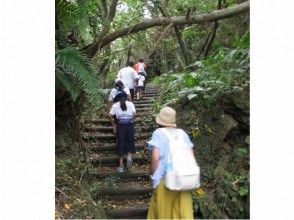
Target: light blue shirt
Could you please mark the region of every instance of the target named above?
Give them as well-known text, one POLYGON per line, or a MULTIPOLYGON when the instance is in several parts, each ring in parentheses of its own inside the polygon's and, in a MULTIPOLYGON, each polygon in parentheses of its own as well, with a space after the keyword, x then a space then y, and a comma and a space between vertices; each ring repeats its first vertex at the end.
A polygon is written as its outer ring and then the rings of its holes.
MULTIPOLYGON (((169 140, 167 136, 163 133, 162 128, 157 128, 153 133, 151 139, 148 143, 148 148, 151 152, 153 148, 154 147, 159 148, 159 154, 160 154, 158 166, 154 173, 151 177, 153 185, 153 188, 155 188, 159 185, 160 181, 165 175, 165 173, 167 162, 169 150, 168 148, 169 144, 169 140)), ((193 144, 190 139, 186 132, 181 129, 171 128, 164 128, 166 129, 173 135, 175 134, 176 130, 180 130, 182 132, 182 136, 187 145, 193 148, 193 144)))

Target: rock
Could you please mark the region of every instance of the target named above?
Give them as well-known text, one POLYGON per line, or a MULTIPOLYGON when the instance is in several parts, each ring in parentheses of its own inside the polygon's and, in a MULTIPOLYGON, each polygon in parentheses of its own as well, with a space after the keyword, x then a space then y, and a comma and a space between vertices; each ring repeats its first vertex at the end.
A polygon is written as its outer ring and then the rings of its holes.
POLYGON ((248 134, 245 139, 245 143, 249 145, 250 143, 250 136, 248 134))
POLYGON ((249 116, 250 114, 250 104, 248 96, 249 96, 248 91, 249 93, 248 89, 243 90, 245 91, 227 94, 222 100, 224 112, 232 116, 236 119, 239 124, 239 127, 248 132, 249 134, 250 120, 249 116))
POLYGON ((226 136, 229 132, 232 129, 238 125, 238 123, 231 115, 225 114, 224 117, 224 136, 226 136))
POLYGON ((221 146, 228 152, 230 152, 232 149, 232 147, 227 143, 225 143, 221 146))

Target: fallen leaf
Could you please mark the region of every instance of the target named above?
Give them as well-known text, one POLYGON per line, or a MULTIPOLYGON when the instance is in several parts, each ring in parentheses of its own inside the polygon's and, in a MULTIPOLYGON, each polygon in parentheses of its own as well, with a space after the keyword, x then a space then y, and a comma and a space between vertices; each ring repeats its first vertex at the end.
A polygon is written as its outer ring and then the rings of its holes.
POLYGON ((201 196, 205 194, 204 190, 200 187, 201 188, 197 188, 195 191, 197 195, 201 195, 201 196))
POLYGON ((64 204, 64 206, 66 209, 70 209, 70 205, 68 204, 64 204))
POLYGON ((197 126, 197 128, 193 128, 192 131, 192 135, 193 137, 197 137, 200 136, 200 130, 197 126))
POLYGON ((209 128, 207 124, 205 124, 205 126, 206 130, 210 133, 215 133, 211 130, 210 126, 209 128))

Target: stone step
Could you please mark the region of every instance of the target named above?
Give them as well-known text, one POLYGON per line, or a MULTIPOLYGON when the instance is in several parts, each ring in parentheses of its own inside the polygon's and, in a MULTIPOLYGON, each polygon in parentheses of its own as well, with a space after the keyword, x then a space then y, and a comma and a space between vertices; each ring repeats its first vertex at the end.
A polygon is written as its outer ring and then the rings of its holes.
POLYGON ((156 87, 145 87, 145 92, 160 92, 160 89, 156 87))
POLYGON ((147 215, 147 213, 150 201, 150 198, 145 198, 143 199, 129 199, 122 201, 118 200, 107 200, 101 201, 104 208, 105 213, 109 219, 118 219, 116 218, 125 219, 146 219, 147 215), (127 211, 124 214, 123 210, 127 211))
MULTIPOLYGON (((98 119, 94 119, 82 121, 81 123, 84 124, 85 128, 88 125, 92 124, 97 125, 111 125, 111 123, 109 119, 107 118, 100 118, 98 119)), ((135 122, 140 122, 140 117, 143 116, 150 115, 150 112, 137 112, 137 113, 136 117, 135 122)))
POLYGON ((85 125, 88 124, 96 124, 100 125, 105 124, 111 124, 110 120, 107 118, 98 118, 96 119, 86 120, 83 122, 81 123, 85 125))
MULTIPOLYGON (((118 161, 118 157, 116 156, 107 156, 109 157, 95 158, 91 161, 91 162, 93 166, 103 165, 107 165, 116 166, 118 161)), ((150 160, 146 157, 136 156, 132 156, 132 159, 134 163, 143 164, 148 163, 148 160, 150 160)), ((124 164, 126 164, 126 160, 124 158, 124 164)))
POLYGON ((140 117, 151 116, 152 114, 151 113, 153 112, 148 112, 144 111, 146 112, 137 112, 136 117, 136 121, 139 122, 140 122, 140 117))
POLYGON ((157 96, 159 94, 153 93, 146 93, 144 94, 143 94, 142 98, 147 97, 153 97, 153 98, 157 96))
MULTIPOLYGON (((109 164, 107 166, 103 164, 97 166, 93 166, 93 168, 91 172, 95 174, 104 175, 114 175, 116 172, 116 176, 117 174, 119 178, 119 175, 130 175, 140 173, 146 174, 150 173, 150 164, 149 162, 142 164, 144 163, 136 163, 134 162, 130 168, 126 169, 124 173, 117 173, 117 171, 116 169, 119 163, 109 164)), ((150 152, 145 152, 144 154, 136 152, 132 157, 144 157, 149 158, 145 160, 147 161, 148 159, 150 162, 150 152)), ((142 178, 138 177, 134 180, 138 181, 142 178)), ((146 179, 150 182, 150 178, 146 179)), ((112 153, 111 157, 115 156, 112 153)), ((106 156, 104 155, 103 155, 104 157, 106 156)), ((118 156, 116 155, 115 155, 116 157, 118 156)), ((97 158, 100 156, 96 157, 97 158)), ((126 179, 127 181, 127 176, 126 179)))
POLYGON ((145 91, 145 93, 143 93, 143 95, 148 94, 158 95, 160 92, 161 91, 151 90, 149 91, 145 91))
MULTIPOLYGON (((92 125, 86 125, 80 129, 82 130, 80 131, 89 132, 95 132, 112 133, 113 131, 113 127, 109 125, 102 126, 92 125)), ((140 125, 136 123, 135 126, 135 131, 139 131, 137 130, 144 131, 151 131, 149 130, 154 128, 150 126, 145 126, 141 127, 140 125)))
MULTIPOLYGON (((85 146, 95 152, 100 152, 111 151, 115 151, 117 150, 116 143, 111 143, 113 144, 106 144, 102 146, 87 146, 87 145, 85 146)), ((135 142, 135 149, 138 150, 142 150, 146 148, 147 148, 147 143, 142 143, 136 144, 135 142)))
POLYGON ((135 100, 132 102, 136 105, 135 106, 138 104, 152 104, 154 100, 135 100))
POLYGON ((146 206, 138 207, 133 207, 117 209, 114 209, 107 211, 106 212, 107 217, 113 219, 147 219, 148 208, 147 204, 146 206))
POLYGON ((144 96, 138 101, 142 100, 143 101, 147 100, 147 101, 151 100, 154 101, 154 99, 155 101, 154 96, 144 96))
POLYGON ((87 132, 111 132, 113 131, 113 127, 111 126, 94 126, 88 127, 90 126, 84 126, 86 127, 82 127, 81 130, 87 132))
POLYGON ((97 172, 93 172, 89 175, 98 179, 102 179, 104 178, 111 177, 116 176, 114 177, 119 177, 119 179, 123 181, 124 180, 131 180, 133 181, 145 179, 143 180, 149 180, 150 178, 150 173, 148 172, 138 172, 134 173, 128 172, 120 173, 113 171, 114 172, 101 173, 97 172))
POLYGON ((146 103, 148 104, 142 103, 144 104, 135 104, 135 105, 136 110, 137 108, 141 108, 152 107, 152 106, 151 102, 150 104, 146 103))
MULTIPOLYGON (((112 133, 100 133, 96 132, 90 133, 84 133, 83 131, 82 136, 82 137, 84 141, 88 141, 92 142, 93 141, 97 141, 110 140, 115 141, 116 138, 114 134, 112 133)), ((143 132, 145 133, 140 132, 139 134, 135 133, 135 140, 139 139, 140 140, 148 138, 150 138, 151 133, 143 132)))
POLYGON ((140 108, 134 107, 136 108, 136 112, 140 112, 151 111, 152 109, 153 108, 148 108, 144 107, 140 108))
POLYGON ((153 191, 152 187, 146 187, 134 188, 131 187, 127 188, 103 188, 98 191, 94 196, 94 200, 109 199, 118 200, 135 199, 139 199, 150 198, 153 191))

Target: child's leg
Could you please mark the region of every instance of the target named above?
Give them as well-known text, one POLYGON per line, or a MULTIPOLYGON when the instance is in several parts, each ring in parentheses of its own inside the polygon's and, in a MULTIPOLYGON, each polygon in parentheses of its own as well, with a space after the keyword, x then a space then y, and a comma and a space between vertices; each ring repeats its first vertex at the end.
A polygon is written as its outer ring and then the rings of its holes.
POLYGON ((123 156, 119 156, 119 166, 121 167, 125 166, 123 164, 123 156))
POLYGON ((140 98, 140 89, 141 88, 137 87, 137 100, 141 99, 140 98))

